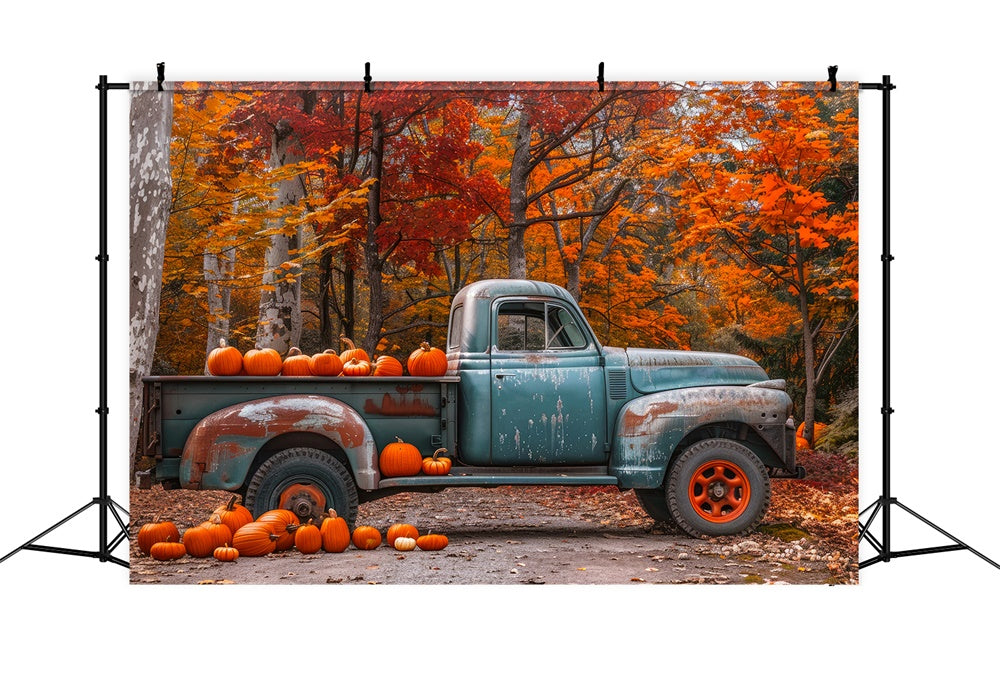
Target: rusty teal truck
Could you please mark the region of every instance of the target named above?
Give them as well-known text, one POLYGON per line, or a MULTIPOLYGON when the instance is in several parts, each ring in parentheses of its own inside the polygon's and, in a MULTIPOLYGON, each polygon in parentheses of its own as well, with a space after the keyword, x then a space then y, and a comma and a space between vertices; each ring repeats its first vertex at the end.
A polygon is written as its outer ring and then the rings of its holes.
POLYGON ((291 509, 302 518, 317 517, 331 506, 353 526, 359 503, 406 491, 436 491, 455 486, 608 485, 634 490, 646 513, 696 536, 741 534, 759 524, 770 502, 770 477, 801 477, 796 458, 792 405, 783 380, 770 378, 753 360, 731 354, 608 347, 599 342, 574 299, 562 287, 542 282, 500 279, 474 282, 453 297, 446 346, 448 373, 439 377, 252 377, 156 376, 144 378, 143 454, 155 459, 155 478, 167 487, 239 491, 255 515, 277 506, 291 509), (445 447, 455 464, 447 476, 382 477, 378 454, 398 437, 416 446, 424 456, 445 447))

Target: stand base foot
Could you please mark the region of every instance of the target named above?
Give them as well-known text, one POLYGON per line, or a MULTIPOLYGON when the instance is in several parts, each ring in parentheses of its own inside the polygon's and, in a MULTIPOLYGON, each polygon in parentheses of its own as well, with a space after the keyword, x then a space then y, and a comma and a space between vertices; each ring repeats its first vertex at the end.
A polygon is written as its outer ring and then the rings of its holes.
POLYGON ((124 522, 118 512, 129 514, 124 508, 109 497, 105 498, 95 498, 77 510, 7 554, 0 559, 1 563, 23 550, 79 556, 98 559, 102 562, 108 562, 129 568, 129 562, 112 555, 112 551, 123 541, 128 538, 128 527, 124 522), (120 529, 119 533, 110 541, 102 537, 100 550, 92 551, 38 544, 35 542, 55 530, 91 507, 96 505, 100 506, 105 514, 109 510, 114 517, 120 529))
POLYGON ((877 501, 867 507, 859 516, 859 541, 866 541, 879 555, 866 560, 859 563, 859 570, 878 563, 887 562, 895 558, 966 550, 971 552, 995 568, 1000 569, 1000 564, 983 554, 907 507, 893 497, 888 498, 880 497, 877 501), (878 513, 884 509, 887 513, 890 506, 896 506, 905 511, 915 518, 951 540, 953 544, 898 551, 891 551, 887 542, 883 545, 875 537, 871 531, 871 527, 878 513), (865 521, 863 516, 870 511, 870 515, 865 521))

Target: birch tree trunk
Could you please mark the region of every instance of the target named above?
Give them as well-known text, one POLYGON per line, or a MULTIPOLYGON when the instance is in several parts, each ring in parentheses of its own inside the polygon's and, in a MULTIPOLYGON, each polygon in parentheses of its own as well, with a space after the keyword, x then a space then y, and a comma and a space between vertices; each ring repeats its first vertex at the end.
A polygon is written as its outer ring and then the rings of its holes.
POLYGON ((229 337, 230 329, 230 312, 231 290, 226 284, 232 276, 235 265, 235 248, 227 248, 218 253, 205 252, 203 263, 203 270, 207 287, 208 329, 206 347, 206 361, 205 374, 207 375, 207 357, 212 350, 218 347, 220 340, 224 339, 231 345, 229 337))
MULTIPOLYGON (((273 348, 283 355, 293 346, 298 345, 302 327, 301 306, 300 266, 291 264, 291 253, 296 252, 300 245, 300 229, 291 236, 280 232, 284 219, 268 223, 265 229, 274 233, 265 254, 265 270, 262 281, 257 342, 261 347, 273 348)), ((270 166, 276 168, 303 160, 296 152, 298 141, 288 121, 282 119, 275 126, 272 138, 270 166)), ((305 196, 305 186, 301 177, 296 176, 279 182, 277 195, 272 203, 272 208, 278 209, 298 204, 305 196)))
MULTIPOLYGON (((142 396, 142 377, 150 372, 159 328, 159 314, 165 239, 172 199, 169 156, 172 119, 172 91, 157 91, 155 83, 146 83, 131 92, 129 161, 130 169, 130 300, 130 448, 136 453, 142 396)), ((135 458, 131 457, 130 471, 134 473, 135 458)))
POLYGON ((509 227, 508 254, 508 277, 515 279, 524 279, 526 275, 526 256, 524 240, 527 227, 527 212, 528 204, 527 191, 528 181, 532 166, 530 149, 531 135, 531 128, 527 112, 522 111, 519 118, 514 151, 509 179, 510 195, 511 223, 509 227))

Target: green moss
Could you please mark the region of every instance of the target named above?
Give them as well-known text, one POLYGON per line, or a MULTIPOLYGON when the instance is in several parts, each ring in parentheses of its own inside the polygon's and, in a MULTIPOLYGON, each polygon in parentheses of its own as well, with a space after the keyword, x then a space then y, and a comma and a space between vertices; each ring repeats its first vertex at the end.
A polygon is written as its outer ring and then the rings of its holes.
POLYGON ((764 579, 760 575, 754 574, 749 574, 744 577, 742 581, 745 584, 764 584, 764 579))
POLYGON ((762 525, 758 527, 758 531, 777 538, 785 542, 791 542, 795 540, 812 537, 808 533, 790 524, 781 523, 781 524, 762 525))

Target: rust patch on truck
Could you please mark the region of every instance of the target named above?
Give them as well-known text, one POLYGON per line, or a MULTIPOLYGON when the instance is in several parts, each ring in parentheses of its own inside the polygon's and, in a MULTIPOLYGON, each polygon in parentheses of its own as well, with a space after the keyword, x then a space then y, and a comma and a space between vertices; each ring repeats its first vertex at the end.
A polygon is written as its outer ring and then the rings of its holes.
POLYGON ((634 410, 635 405, 627 406, 622 415, 622 427, 624 431, 632 435, 644 435, 649 433, 649 428, 653 422, 664 416, 676 412, 681 406, 677 403, 664 400, 638 406, 646 408, 639 411, 634 410))
POLYGON ((261 447, 276 436, 293 432, 316 433, 329 438, 343 448, 350 459, 356 460, 360 470, 373 471, 371 460, 377 456, 372 438, 362 417, 344 402, 322 396, 285 395, 267 398, 234 405, 207 416, 194 427, 185 444, 180 466, 181 484, 184 488, 219 487, 228 489, 242 481, 254 457, 261 447))
POLYGON ((364 412, 368 414, 387 416, 434 416, 439 412, 434 407, 425 401, 418 399, 395 398, 386 392, 378 405, 373 399, 365 399, 364 412))

